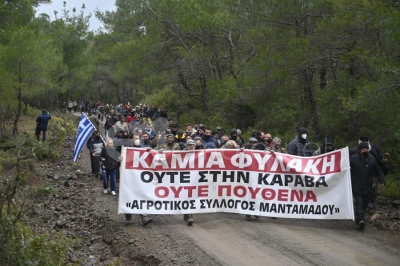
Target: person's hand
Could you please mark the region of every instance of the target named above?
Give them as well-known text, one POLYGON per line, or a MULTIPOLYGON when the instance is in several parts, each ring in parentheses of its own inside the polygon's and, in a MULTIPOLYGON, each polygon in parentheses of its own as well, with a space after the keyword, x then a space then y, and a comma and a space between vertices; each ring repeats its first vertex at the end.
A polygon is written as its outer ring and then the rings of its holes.
POLYGON ((92 153, 92 156, 95 156, 95 153, 92 153))
POLYGON ((157 152, 162 153, 163 153, 164 149, 161 149, 157 152))
POLYGON ((240 147, 240 151, 243 152, 244 150, 243 146, 241 149, 240 147))
POLYGON ((147 151, 149 151, 153 149, 151 147, 147 147, 147 151))
POLYGON ((102 161, 105 161, 104 157, 103 159, 102 157, 102 161))
POLYGON ((121 156, 119 156, 119 161, 122 161, 123 159, 123 157, 121 156))
POLYGON ((270 151, 273 155, 275 152, 274 150, 270 150, 270 151))
POLYGON ((379 185, 381 186, 379 187, 384 187, 386 185, 383 183, 379 185))

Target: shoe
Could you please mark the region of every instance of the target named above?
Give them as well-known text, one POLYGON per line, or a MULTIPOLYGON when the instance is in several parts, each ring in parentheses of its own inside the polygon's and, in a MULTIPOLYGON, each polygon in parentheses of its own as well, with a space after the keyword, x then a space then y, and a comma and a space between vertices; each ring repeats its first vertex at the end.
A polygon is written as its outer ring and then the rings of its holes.
POLYGON ((362 231, 365 227, 365 222, 364 221, 360 221, 358 224, 359 227, 362 231))
POLYGON ((260 216, 255 215, 253 216, 257 219, 261 217, 260 216))
POLYGON ((125 214, 125 217, 126 221, 130 221, 132 218, 132 214, 125 214))
POLYGON ((114 197, 116 194, 116 192, 115 191, 111 191, 111 193, 114 197))
POLYGON ((108 192, 108 190, 104 190, 104 194, 107 194, 108 192))
POLYGON ((190 214, 189 213, 187 222, 188 226, 191 226, 193 224, 194 220, 193 221, 193 216, 194 215, 190 214))
POLYGON ((251 221, 251 215, 246 215, 246 221, 251 221))
POLYGON ((186 214, 184 214, 184 218, 183 216, 184 221, 188 221, 188 215, 186 214))
POLYGON ((153 222, 153 219, 149 218, 146 216, 142 216, 141 220, 142 222, 142 226, 145 226, 153 222))

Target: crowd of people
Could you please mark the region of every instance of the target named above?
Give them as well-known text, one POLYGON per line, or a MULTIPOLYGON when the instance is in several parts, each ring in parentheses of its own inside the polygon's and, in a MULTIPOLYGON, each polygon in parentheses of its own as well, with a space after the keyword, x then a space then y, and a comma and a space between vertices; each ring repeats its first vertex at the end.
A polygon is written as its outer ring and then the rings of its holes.
MULTIPOLYGON (((93 124, 98 128, 100 121, 104 122, 104 135, 107 140, 105 145, 101 139, 99 130, 96 130, 87 145, 90 151, 92 166, 92 174, 103 179, 104 193, 108 193, 108 183, 111 183, 111 194, 116 196, 116 182, 119 178, 119 162, 121 158, 117 155, 109 156, 113 151, 121 153, 121 146, 146 148, 162 151, 210 149, 235 149, 260 150, 309 157, 335 151, 334 142, 326 137, 320 146, 312 145, 307 134, 307 129, 303 127, 299 128, 296 136, 288 144, 284 149, 281 138, 260 130, 253 130, 250 137, 246 141, 242 136, 241 129, 233 128, 226 132, 220 125, 214 129, 199 122, 187 124, 180 126, 167 116, 166 112, 159 108, 141 104, 133 107, 129 102, 125 105, 119 104, 114 105, 97 102, 88 105, 86 109, 93 124)), ((385 163, 386 159, 383 153, 374 144, 370 143, 367 136, 363 134, 358 141, 358 145, 350 149, 350 157, 352 188, 355 201, 355 220, 360 229, 364 229, 365 223, 365 210, 369 206, 374 185, 373 177, 377 176, 381 185, 385 184, 385 176, 388 172, 385 163)), ((193 214, 183 216, 188 225, 193 225, 193 214)), ((152 219, 142 214, 142 224, 146 225, 152 222, 152 219)), ((127 221, 132 218, 131 214, 126 214, 127 221)), ((75 101, 70 107, 75 111, 75 101)), ((251 220, 251 216, 246 214, 246 220, 251 220)))

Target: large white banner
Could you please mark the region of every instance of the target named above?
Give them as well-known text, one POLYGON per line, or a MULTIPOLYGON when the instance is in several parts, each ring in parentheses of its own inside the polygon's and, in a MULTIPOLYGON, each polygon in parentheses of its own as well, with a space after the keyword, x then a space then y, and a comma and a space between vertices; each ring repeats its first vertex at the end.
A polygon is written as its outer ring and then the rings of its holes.
POLYGON ((121 175, 119 193, 119 213, 154 214, 180 214, 222 212, 289 218, 322 219, 354 219, 349 162, 348 147, 323 155, 312 157, 301 157, 277 153, 249 150, 216 150, 186 151, 160 151, 134 148, 123 148, 122 152, 121 175))

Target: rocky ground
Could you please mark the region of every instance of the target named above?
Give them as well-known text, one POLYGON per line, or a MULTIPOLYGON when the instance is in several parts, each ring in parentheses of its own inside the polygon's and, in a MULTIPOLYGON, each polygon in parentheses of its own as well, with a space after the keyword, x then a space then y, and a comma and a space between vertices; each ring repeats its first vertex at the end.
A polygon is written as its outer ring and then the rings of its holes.
MULTIPOLYGON (((198 247, 195 241, 188 237, 176 227, 167 215, 155 216, 153 225, 144 227, 140 223, 139 216, 135 216, 130 222, 126 222, 124 216, 117 214, 117 205, 118 197, 103 193, 102 183, 101 179, 94 179, 91 174, 89 156, 86 147, 77 165, 72 164, 74 137, 67 137, 64 143, 62 159, 57 163, 44 163, 37 166, 35 172, 47 179, 54 192, 46 202, 36 205, 30 212, 30 221, 38 232, 44 232, 53 235, 58 232, 69 238, 80 240, 70 252, 67 259, 69 264, 84 265, 117 265, 119 261, 121 265, 217 265, 221 263, 198 247)), ((383 232, 390 239, 390 234, 399 235, 400 202, 378 197, 373 209, 368 210, 370 223, 383 232)))
POLYGON ((117 209, 118 197, 103 193, 102 183, 101 179, 94 179, 91 174, 89 156, 86 147, 77 165, 72 165, 72 154, 75 141, 73 137, 68 137, 65 141, 63 147, 63 156, 59 163, 45 163, 37 166, 35 171, 47 179, 54 192, 46 202, 37 205, 30 211, 30 221, 37 231, 54 235, 58 232, 69 238, 80 240, 80 244, 76 245, 70 252, 67 258, 70 264, 83 265, 108 265, 119 262, 123 265, 218 265, 218 262, 208 256, 190 239, 186 237, 173 226, 167 216, 155 216, 153 224, 145 227, 141 225, 139 216, 135 215, 130 222, 126 222, 124 215, 117 215, 117 209))

